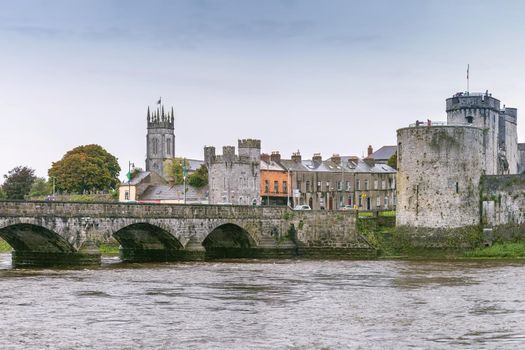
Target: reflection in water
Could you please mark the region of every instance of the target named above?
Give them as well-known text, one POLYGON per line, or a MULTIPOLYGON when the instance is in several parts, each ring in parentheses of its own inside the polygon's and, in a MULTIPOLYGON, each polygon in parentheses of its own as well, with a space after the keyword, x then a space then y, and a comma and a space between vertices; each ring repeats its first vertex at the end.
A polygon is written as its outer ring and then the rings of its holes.
POLYGON ((197 349, 219 349, 402 348, 524 348, 525 303, 522 290, 525 286, 525 269, 521 263, 484 261, 465 262, 347 261, 243 261, 235 263, 120 264, 116 258, 104 258, 102 267, 95 269, 69 270, 10 270, 9 255, 4 253, 0 258, 0 326, 2 349, 152 349, 192 348, 197 349))

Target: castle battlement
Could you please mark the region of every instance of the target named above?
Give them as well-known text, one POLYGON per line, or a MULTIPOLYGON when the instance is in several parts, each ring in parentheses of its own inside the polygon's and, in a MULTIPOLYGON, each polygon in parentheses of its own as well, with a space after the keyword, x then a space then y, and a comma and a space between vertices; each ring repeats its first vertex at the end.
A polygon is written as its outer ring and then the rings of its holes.
POLYGON ((493 97, 488 91, 485 93, 471 93, 467 92, 463 93, 456 93, 453 97, 446 99, 446 112, 454 111, 464 109, 489 109, 494 111, 498 113, 500 112, 500 101, 493 97))

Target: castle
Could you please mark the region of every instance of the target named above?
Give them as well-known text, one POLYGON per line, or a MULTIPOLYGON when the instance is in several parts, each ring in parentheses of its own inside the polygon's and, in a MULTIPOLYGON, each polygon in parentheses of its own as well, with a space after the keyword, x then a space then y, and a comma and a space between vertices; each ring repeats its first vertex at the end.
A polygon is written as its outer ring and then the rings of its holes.
POLYGON ((225 203, 223 204, 247 205, 260 204, 260 172, 261 144, 260 140, 250 139, 238 140, 238 155, 235 155, 235 146, 224 146, 222 155, 215 155, 215 147, 204 147, 204 153, 205 163, 208 167, 209 195, 209 204, 225 203))
POLYGON ((483 93, 467 93, 458 93, 446 100, 447 122, 417 122, 409 127, 397 130, 398 153, 397 200, 396 226, 425 229, 451 229, 476 225, 495 226, 512 222, 519 224, 525 219, 525 215, 523 206, 517 213, 504 212, 516 207, 515 202, 522 201, 523 193, 515 194, 503 191, 502 186, 511 178, 515 182, 521 182, 522 176, 516 175, 525 168, 525 148, 523 144, 518 145, 517 134, 517 108, 500 107, 500 101, 487 92, 483 93), (489 181, 492 185, 490 189, 485 186, 489 181))

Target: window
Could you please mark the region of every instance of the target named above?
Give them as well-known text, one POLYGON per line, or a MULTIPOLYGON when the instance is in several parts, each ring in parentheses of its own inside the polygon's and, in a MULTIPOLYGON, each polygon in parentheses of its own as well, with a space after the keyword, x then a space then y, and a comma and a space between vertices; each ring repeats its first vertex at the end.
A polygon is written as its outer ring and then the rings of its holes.
MULTIPOLYGON (((297 183, 296 181, 297 185, 297 189, 300 190, 301 188, 301 180, 297 179, 297 183)), ((293 185, 293 180, 292 183, 293 185)))
POLYGON ((169 137, 166 141, 167 149, 167 154, 170 155, 171 153, 171 140, 169 137))
POLYGON ((310 192, 310 181, 307 180, 306 183, 306 192, 310 192))
POLYGON ((269 191, 269 180, 265 180, 265 193, 268 193, 269 191))
POLYGON ((376 206, 379 207, 381 206, 381 199, 382 198, 378 197, 376 199, 376 206))
POLYGON ((384 199, 384 207, 387 208, 388 206, 388 196, 385 196, 384 199))
POLYGON ((358 198, 358 206, 361 207, 362 207, 362 198, 360 195, 358 198))
POLYGON ((330 182, 327 181, 326 184, 326 191, 330 190, 330 182))
POLYGON ((282 185, 282 189, 283 193, 288 193, 287 182, 288 181, 283 181, 282 185))
POLYGON ((351 183, 350 181, 346 181, 346 190, 349 191, 351 190, 351 183))
POLYGON ((468 116, 465 118, 468 124, 472 124, 473 122, 473 116, 468 116))
POLYGON ((374 189, 377 190, 378 188, 378 180, 375 180, 374 183, 374 189))
POLYGON ((367 190, 369 189, 369 185, 368 180, 367 178, 364 182, 364 189, 367 190))
POLYGON ((274 193, 279 193, 279 185, 278 181, 274 181, 274 185, 273 187, 274 193))
POLYGON ((342 181, 337 181, 337 189, 338 191, 342 191, 343 187, 342 189, 342 181))
POLYGON ((359 190, 361 189, 360 182, 359 178, 357 181, 356 179, 356 189, 359 190))
POLYGON ((125 199, 124 197, 125 200, 129 200, 129 191, 125 191, 125 197, 124 195, 125 199))
POLYGON ((321 191, 321 181, 318 181, 317 184, 317 191, 321 191))
POLYGON ((386 186, 386 182, 387 181, 383 180, 381 182, 381 189, 386 189, 387 187, 386 186))
POLYGON ((458 193, 459 193, 459 184, 457 181, 455 184, 455 192, 458 193))
POLYGON ((152 149, 154 155, 155 153, 155 156, 158 152, 158 139, 154 138, 152 142, 152 149))

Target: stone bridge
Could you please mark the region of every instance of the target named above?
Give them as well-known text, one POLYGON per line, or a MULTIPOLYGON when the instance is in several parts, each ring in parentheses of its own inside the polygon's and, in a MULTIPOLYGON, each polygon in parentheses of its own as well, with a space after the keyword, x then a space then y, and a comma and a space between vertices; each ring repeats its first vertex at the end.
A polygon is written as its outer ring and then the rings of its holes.
POLYGON ((0 201, 0 236, 13 247, 12 259, 15 266, 31 265, 86 264, 100 263, 99 244, 115 240, 119 242, 121 258, 125 261, 152 261, 201 260, 211 258, 264 258, 291 257, 296 255, 349 258, 375 257, 375 250, 356 232, 356 214, 352 211, 331 212, 327 211, 293 211, 285 207, 148 204, 0 201))

